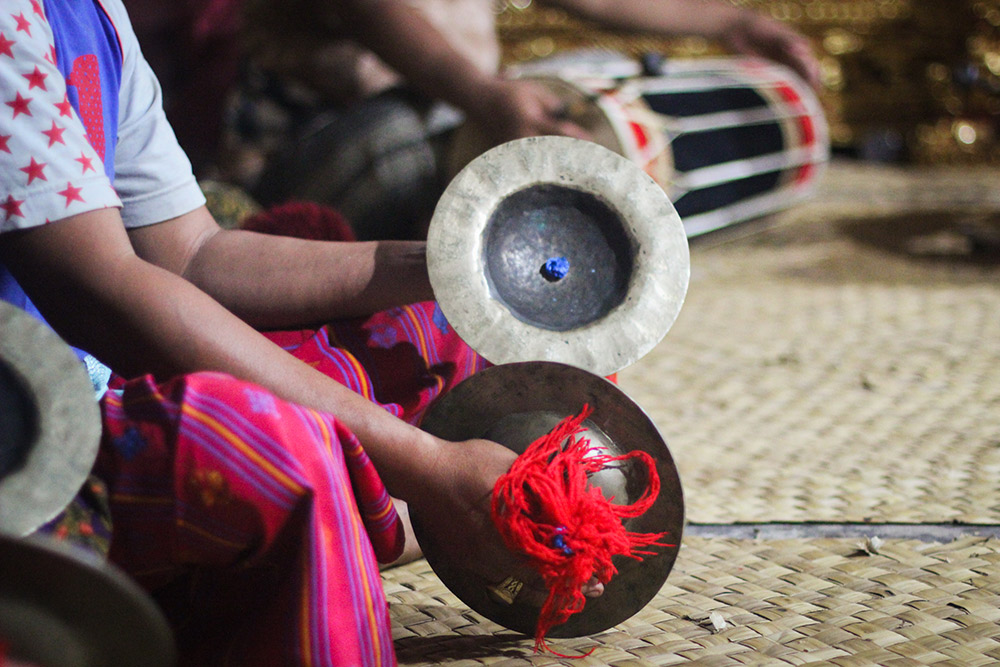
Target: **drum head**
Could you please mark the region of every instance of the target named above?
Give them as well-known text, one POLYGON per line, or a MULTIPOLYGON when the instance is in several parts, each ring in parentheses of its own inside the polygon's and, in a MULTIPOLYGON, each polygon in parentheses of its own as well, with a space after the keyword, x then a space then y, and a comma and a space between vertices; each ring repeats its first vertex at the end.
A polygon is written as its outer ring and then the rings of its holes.
POLYGON ((0 638, 6 646, 8 657, 44 667, 168 667, 176 662, 175 646, 169 627, 156 606, 139 587, 113 567, 97 560, 88 560, 51 540, 36 538, 16 538, 0 535, 0 638))
MULTIPOLYGON (((603 596, 588 599, 583 610, 549 632, 551 637, 567 637, 594 634, 618 624, 641 610, 661 588, 676 559, 683 528, 684 507, 680 479, 666 444, 647 414, 613 383, 580 369, 562 364, 546 362, 528 362, 491 367, 467 379, 433 405, 421 428, 444 439, 459 441, 475 438, 491 439, 520 454, 561 419, 578 414, 585 403, 594 410, 584 423, 590 443, 618 456, 639 449, 653 457, 661 483, 660 493, 652 507, 640 516, 624 521, 629 532, 667 532, 666 541, 677 546, 652 548, 658 553, 641 561, 619 556, 613 560, 619 571, 606 586, 603 596)), ((419 517, 410 512, 417 538, 431 567, 447 587, 469 607, 505 627, 527 634, 534 634, 539 608, 517 602, 504 604, 489 594, 478 577, 472 576, 422 536, 419 517)), ((591 477, 591 483, 601 487, 606 496, 613 495, 624 504, 632 504, 647 486, 645 468, 626 465, 619 469, 606 469, 591 477)))
POLYGON ((635 362, 660 341, 675 321, 686 294, 690 271, 687 241, 680 219, 662 188, 631 161, 594 143, 563 137, 533 137, 503 144, 474 160, 452 181, 438 203, 428 232, 427 259, 431 284, 445 316, 465 342, 494 364, 539 360, 563 362, 606 377, 635 362))
POLYGON ((57 516, 80 490, 96 458, 101 429, 99 411, 92 386, 83 365, 67 344, 45 325, 21 309, 0 300, 0 453, 0 532, 21 536, 30 533, 57 516))

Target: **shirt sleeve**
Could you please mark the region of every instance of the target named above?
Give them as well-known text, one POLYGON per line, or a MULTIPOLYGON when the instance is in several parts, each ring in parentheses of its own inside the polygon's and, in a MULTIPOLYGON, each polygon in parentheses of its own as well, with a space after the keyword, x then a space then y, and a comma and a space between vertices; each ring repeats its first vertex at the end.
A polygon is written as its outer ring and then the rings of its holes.
POLYGON ((191 211, 205 204, 205 198, 194 176, 190 162, 178 143, 163 111, 161 89, 149 65, 143 56, 125 9, 120 0, 105 0, 103 4, 118 31, 123 55, 122 85, 119 101, 119 130, 115 161, 115 185, 123 204, 122 216, 126 227, 137 227, 167 220, 191 211))
POLYGON ((103 170, 101 160, 86 138, 85 127, 68 101, 65 80, 55 65, 55 50, 53 33, 42 13, 40 3, 27 0, 6 1, 0 15, 0 232, 33 227, 91 210, 122 205, 103 170))

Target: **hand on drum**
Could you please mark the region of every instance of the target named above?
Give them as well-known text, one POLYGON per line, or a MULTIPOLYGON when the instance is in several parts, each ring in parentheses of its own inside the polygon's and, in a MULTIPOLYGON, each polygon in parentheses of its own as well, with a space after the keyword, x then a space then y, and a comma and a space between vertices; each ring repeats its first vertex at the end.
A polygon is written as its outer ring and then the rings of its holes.
POLYGON ((476 120, 487 132, 494 145, 520 138, 547 135, 561 135, 587 140, 592 139, 588 132, 568 118, 565 101, 547 87, 533 81, 495 77, 487 87, 487 94, 481 97, 476 109, 470 111, 476 120))
POLYGON ((736 53, 764 57, 793 68, 814 90, 820 87, 819 65, 808 39, 787 25, 750 10, 740 12, 738 17, 720 35, 720 40, 730 49, 736 53))
MULTIPOLYGON (((441 441, 434 480, 428 480, 422 491, 409 498, 411 516, 418 517, 422 540, 433 542, 435 550, 450 554, 449 560, 463 564, 469 573, 482 581, 484 587, 497 586, 509 579, 524 583, 517 593, 518 601, 541 606, 548 594, 539 575, 528 567, 518 556, 507 549, 493 523, 490 510, 493 488, 497 479, 509 469, 516 457, 514 452, 494 442, 478 439, 459 443, 441 441)), ((594 578, 581 590, 588 598, 602 595, 604 587, 594 578)))

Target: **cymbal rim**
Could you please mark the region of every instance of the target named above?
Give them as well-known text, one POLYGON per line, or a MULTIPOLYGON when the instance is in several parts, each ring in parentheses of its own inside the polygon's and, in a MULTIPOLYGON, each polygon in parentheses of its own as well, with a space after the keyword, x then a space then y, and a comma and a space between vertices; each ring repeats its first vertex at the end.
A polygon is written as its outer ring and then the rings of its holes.
POLYGON ((0 300, 0 361, 18 382, 34 405, 34 438, 21 465, 0 478, 0 532, 20 536, 27 535, 57 516, 70 502, 83 485, 97 456, 101 432, 100 414, 92 385, 82 363, 63 340, 44 324, 20 308, 0 300))
POLYGON ((119 667, 170 667, 176 664, 177 652, 173 634, 164 616, 150 597, 118 568, 85 552, 42 536, 17 537, 0 534, 0 570, 6 574, 0 582, 0 638, 6 642, 11 656, 43 664, 77 665, 81 667, 112 665, 119 667))
MULTIPOLYGON (((642 609, 662 587, 676 559, 684 527, 684 500, 679 474, 665 442, 650 417, 615 384, 579 368, 555 362, 523 362, 490 367, 465 380, 433 405, 420 427, 441 438, 458 441, 485 436, 495 424, 510 414, 536 412, 567 416, 578 413, 585 402, 592 407, 594 424, 615 442, 635 442, 654 459, 661 482, 661 494, 648 512, 625 523, 629 530, 637 532, 668 532, 666 540, 676 546, 656 549, 657 554, 640 561, 619 556, 613 560, 620 572, 612 578, 601 597, 588 599, 585 609, 548 633, 552 637, 570 637, 594 634, 619 624, 642 609)), ((529 635, 534 633, 538 610, 523 604, 504 605, 492 598, 481 583, 461 570, 427 540, 420 524, 420 515, 411 506, 410 514, 416 536, 431 567, 447 588, 472 609, 504 627, 529 635)), ((526 441, 515 448, 501 442, 516 452, 531 444, 526 441)))
POLYGON ((690 276, 690 261, 687 240, 680 218, 663 189, 631 161, 595 143, 566 137, 534 137, 513 141, 489 150, 466 166, 449 184, 435 210, 428 233, 427 260, 431 286, 445 316, 463 340, 493 364, 538 360, 566 363, 606 377, 630 365, 650 351, 673 325, 684 301, 690 276), (579 190, 601 200, 617 212, 627 235, 634 241, 634 259, 628 287, 620 303, 601 319, 564 331, 547 329, 521 320, 496 297, 484 269, 485 238, 492 214, 504 199, 526 188, 548 184, 579 190))

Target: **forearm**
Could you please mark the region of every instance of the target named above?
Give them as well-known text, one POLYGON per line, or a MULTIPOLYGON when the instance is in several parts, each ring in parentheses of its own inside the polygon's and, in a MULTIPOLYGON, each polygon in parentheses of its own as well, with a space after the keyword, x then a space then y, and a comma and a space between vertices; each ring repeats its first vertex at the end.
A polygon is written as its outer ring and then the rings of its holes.
POLYGON ((365 316, 388 308, 434 298, 427 275, 423 242, 374 242, 352 243, 315 242, 236 231, 223 231, 207 242, 189 265, 184 276, 243 319, 259 328, 294 327, 350 317, 365 316))
POLYGON ((734 53, 767 58, 791 68, 813 87, 819 87, 819 65, 806 38, 796 32, 791 26, 765 16, 760 12, 736 7, 723 0, 544 0, 567 10, 610 27, 669 36, 681 34, 702 36, 717 41, 734 53))
POLYGON ((412 85, 430 98, 440 99, 466 110, 476 110, 483 102, 484 93, 498 83, 497 72, 484 71, 453 47, 434 25, 416 9, 408 4, 397 0, 344 0, 338 3, 338 11, 355 32, 358 40, 404 77, 412 85))
POLYGON ((425 433, 403 422, 348 388, 336 382, 279 348, 185 280, 140 261, 121 272, 122 285, 146 285, 148 289, 132 290, 117 296, 118 305, 112 309, 98 308, 97 312, 108 312, 107 320, 116 322, 114 328, 105 332, 106 341, 87 340, 88 349, 99 348, 99 358, 116 358, 115 368, 125 368, 129 375, 153 371, 160 379, 197 371, 211 370, 224 372, 264 387, 283 399, 332 414, 358 437, 379 471, 389 491, 398 497, 409 499, 427 476, 423 471, 433 469, 437 443, 425 433))
POLYGON ((126 378, 151 373, 161 380, 196 371, 221 371, 260 385, 287 400, 332 414, 355 433, 378 468, 390 492, 406 500, 432 476, 441 442, 409 425, 280 349, 191 283, 165 269, 146 262, 131 252, 123 231, 82 218, 60 222, 0 241, 0 256, 54 328, 70 343, 88 350, 126 378))
POLYGON ((187 279, 245 321, 258 328, 293 328, 350 317, 363 316, 392 307, 434 298, 427 274, 423 242, 373 242, 355 243, 321 242, 235 230, 220 230, 205 210, 201 209, 179 219, 133 231, 130 235, 138 253, 152 262, 187 279), (184 227, 183 236, 194 240, 190 244, 172 247, 163 240, 179 227, 184 227))
POLYGON ((738 22, 753 14, 721 0, 545 0, 546 4, 557 6, 582 18, 589 19, 607 26, 624 30, 648 32, 664 35, 698 35, 710 38, 718 37, 738 22))

